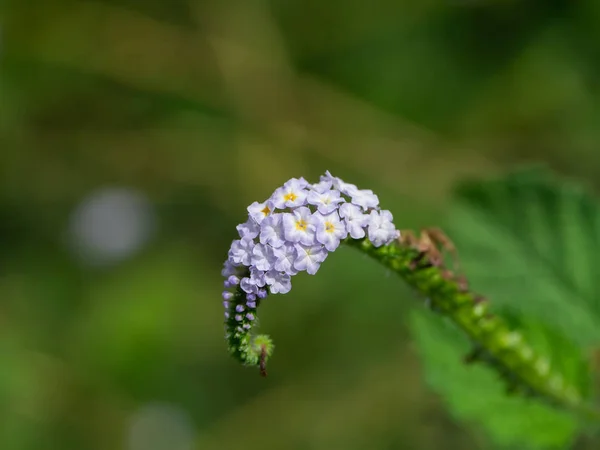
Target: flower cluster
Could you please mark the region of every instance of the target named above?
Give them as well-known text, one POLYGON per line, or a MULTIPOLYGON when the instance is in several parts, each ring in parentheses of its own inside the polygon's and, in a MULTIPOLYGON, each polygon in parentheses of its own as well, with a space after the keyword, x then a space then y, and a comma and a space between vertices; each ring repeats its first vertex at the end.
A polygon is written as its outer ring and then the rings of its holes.
POLYGON ((269 199, 261 203, 255 202, 247 208, 249 216, 247 221, 237 226, 239 239, 233 241, 222 272, 226 289, 223 293, 226 321, 238 332, 242 333, 250 329, 255 318, 257 303, 269 294, 286 293, 291 290, 291 277, 302 271, 314 275, 330 252, 335 251, 341 241, 349 237, 353 239, 367 238, 376 247, 390 243, 400 235, 392 221, 392 213, 379 209, 379 198, 370 190, 362 190, 326 172, 318 183, 310 184, 303 178, 290 180, 275 191, 269 199))

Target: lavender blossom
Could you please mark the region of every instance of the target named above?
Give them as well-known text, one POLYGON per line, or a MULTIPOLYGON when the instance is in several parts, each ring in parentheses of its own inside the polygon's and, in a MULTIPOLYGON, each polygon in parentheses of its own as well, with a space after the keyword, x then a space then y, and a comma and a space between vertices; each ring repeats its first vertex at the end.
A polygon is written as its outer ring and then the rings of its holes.
POLYGON ((240 238, 246 238, 253 239, 257 237, 260 231, 259 224, 251 216, 245 223, 237 225, 236 228, 239 234, 240 238))
POLYGON ((352 203, 363 208, 365 211, 372 208, 376 208, 378 206, 379 202, 378 196, 374 194, 372 190, 357 190, 351 194, 352 199, 352 203))
POLYGON ((256 315, 258 307, 268 294, 285 294, 292 289, 291 277, 302 271, 314 276, 330 252, 335 251, 344 239, 368 239, 376 247, 388 244, 398 237, 389 212, 380 210, 378 197, 371 190, 362 190, 326 172, 318 183, 310 184, 303 178, 292 178, 279 188, 264 202, 254 202, 247 208, 248 214, 246 221, 236 227, 240 239, 233 240, 221 272, 226 290, 222 293, 227 338, 232 353, 247 363, 257 365, 271 354, 273 347, 269 337, 264 335, 252 336, 248 333, 257 324, 256 315))
POLYGON ((267 271, 271 269, 275 261, 275 257, 273 253, 273 248, 267 244, 263 244, 259 243, 254 246, 252 252, 251 262, 253 266, 262 271, 267 271))
POLYGON ((365 237, 365 228, 368 224, 369 216, 364 214, 358 206, 350 203, 343 203, 339 209, 339 214, 344 220, 348 232, 353 239, 360 239, 365 237))
POLYGON ((319 243, 323 244, 328 251, 334 251, 339 246, 341 239, 345 239, 348 233, 345 224, 341 221, 337 211, 333 211, 332 213, 325 215, 316 214, 316 238, 319 243))
POLYGON ((252 250, 255 244, 253 240, 246 237, 239 240, 233 241, 229 254, 231 261, 236 264, 241 264, 245 266, 250 266, 252 254, 252 250))
POLYGON ((270 215, 274 208, 272 202, 268 201, 262 203, 254 202, 247 208, 249 215, 256 223, 260 225, 265 218, 270 215))
POLYGON ((280 188, 276 190, 271 198, 271 200, 274 206, 279 209, 294 208, 305 205, 307 193, 303 188, 307 186, 306 180, 303 181, 295 179, 291 179, 280 188))
POLYGON ((324 246, 320 245, 305 246, 297 243, 295 246, 298 253, 298 257, 293 266, 298 270, 302 271, 306 270, 309 274, 314 275, 318 270, 321 263, 327 258, 327 252, 324 246))
POLYGON ((393 218, 392 215, 389 211, 371 211, 368 227, 368 237, 375 247, 379 247, 382 245, 388 244, 399 237, 399 233, 392 222, 393 218))
POLYGON ((336 210, 339 204, 345 201, 344 199, 340 197, 340 192, 335 190, 331 190, 325 191, 321 193, 313 190, 308 194, 306 202, 317 207, 318 212, 324 215, 329 214, 336 210))
POLYGON ((275 270, 271 270, 265 274, 265 279, 270 288, 270 292, 275 294, 280 293, 285 294, 291 290, 291 279, 289 274, 282 273, 275 270))
POLYGON ((258 288, 255 281, 248 277, 244 277, 243 279, 242 277, 240 284, 240 288, 245 292, 249 294, 257 293, 258 289, 258 288))
POLYGON ((322 194, 332 189, 333 181, 329 179, 323 179, 322 177, 322 181, 319 182, 312 185, 311 192, 315 192, 321 194, 322 194))
POLYGON ((284 245, 285 241, 284 232, 282 224, 282 220, 283 214, 279 213, 269 215, 261 224, 260 231, 260 243, 264 244, 268 244, 274 248, 278 248, 284 245))
POLYGON ((284 237, 291 243, 301 243, 305 245, 310 245, 314 243, 315 237, 315 230, 314 219, 311 210, 307 207, 299 207, 289 214, 284 214, 282 221, 283 221, 284 237))
POLYGON ((238 270, 239 264, 235 264, 230 260, 232 259, 229 259, 224 262, 223 268, 221 272, 221 276, 226 277, 237 274, 238 270))
POLYGON ((287 244, 277 249, 274 249, 274 253, 276 260, 274 264, 274 268, 278 271, 290 274, 290 275, 294 275, 298 272, 294 267, 294 263, 298 256, 296 248, 293 244, 287 244))

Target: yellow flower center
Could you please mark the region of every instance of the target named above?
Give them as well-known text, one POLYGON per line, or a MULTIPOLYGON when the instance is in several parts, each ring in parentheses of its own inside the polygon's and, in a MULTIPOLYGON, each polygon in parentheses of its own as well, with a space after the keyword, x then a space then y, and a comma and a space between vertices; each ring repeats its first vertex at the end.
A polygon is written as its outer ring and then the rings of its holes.
POLYGON ((271 211, 268 206, 266 206, 260 211, 266 216, 271 212, 271 211))
POLYGON ((325 231, 329 233, 331 233, 335 231, 335 227, 333 223, 331 222, 325 222, 325 231))
POLYGON ((287 201, 292 201, 292 202, 296 200, 298 196, 293 192, 290 192, 284 196, 284 199, 287 201))
POLYGON ((296 229, 299 230, 306 231, 307 227, 307 223, 305 220, 301 219, 296 222, 296 229))

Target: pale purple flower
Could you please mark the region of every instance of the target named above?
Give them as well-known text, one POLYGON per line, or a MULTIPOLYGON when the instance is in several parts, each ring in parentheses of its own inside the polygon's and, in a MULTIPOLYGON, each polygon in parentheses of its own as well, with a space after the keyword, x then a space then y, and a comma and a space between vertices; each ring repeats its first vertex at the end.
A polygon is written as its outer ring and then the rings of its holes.
POLYGON ((295 245, 298 255, 298 256, 293 266, 298 270, 302 271, 306 270, 309 274, 314 275, 318 270, 321 264, 326 258, 328 254, 326 249, 321 245, 316 245, 306 246, 299 244, 295 245))
POLYGON ((251 325, 247 323, 244 323, 242 326, 243 330, 247 330, 251 329, 251 325))
POLYGON ((279 293, 284 294, 291 290, 291 279, 289 274, 282 273, 275 270, 271 270, 265 274, 265 279, 270 288, 271 293, 275 294, 279 293))
POLYGON ((303 177, 298 178, 300 179, 293 178, 287 181, 289 182, 286 183, 289 183, 293 181, 297 183, 298 186, 302 189, 303 189, 309 186, 309 184, 307 180, 303 177))
POLYGON ((318 193, 322 193, 326 192, 330 190, 332 186, 332 181, 328 179, 321 179, 323 180, 318 183, 316 183, 311 186, 312 190, 317 192, 318 193))
POLYGON ((236 264, 242 264, 246 266, 250 266, 251 262, 252 250, 255 244, 253 240, 249 238, 242 238, 242 239, 233 241, 231 248, 229 252, 229 256, 232 262, 236 264))
POLYGON ((224 282, 224 287, 227 288, 231 288, 237 286, 239 283, 239 279, 237 276, 233 275, 229 276, 224 282))
POLYGON ((224 312, 224 315, 225 319, 229 319, 230 315, 229 312, 225 311, 227 312, 224 312))
POLYGON ((326 181, 331 181, 333 188, 339 191, 344 195, 351 196, 359 190, 355 185, 345 182, 339 178, 334 176, 328 171, 326 171, 325 175, 321 176, 321 182, 326 181))
POLYGON ((242 238, 246 237, 252 239, 257 237, 260 231, 259 225, 251 216, 245 223, 237 225, 236 228, 241 239, 242 238))
POLYGON ((359 207, 350 203, 345 203, 340 206, 339 211, 340 217, 344 218, 344 221, 348 232, 353 239, 360 239, 365 237, 365 228, 368 223, 369 216, 363 213, 359 207))
POLYGON ((263 220, 273 212, 274 206, 270 201, 268 201, 261 203, 254 201, 247 209, 250 217, 256 221, 256 223, 260 225, 263 220))
POLYGON ((344 182, 338 178, 339 182, 334 186, 344 195, 352 197, 355 193, 359 191, 358 187, 356 185, 349 183, 344 182))
POLYGON ((374 194, 372 190, 364 189, 362 190, 357 190, 351 194, 352 199, 352 203, 361 207, 365 210, 379 206, 379 202, 378 195, 374 194))
POLYGON ((324 215, 328 214, 334 211, 338 208, 338 204, 345 201, 340 195, 339 191, 335 190, 331 190, 321 193, 314 191, 309 192, 307 199, 307 203, 316 206, 319 212, 324 215))
POLYGON ((254 246, 252 252, 251 264, 258 269, 263 271, 267 271, 271 269, 275 261, 275 257, 273 253, 273 249, 271 246, 259 243, 254 246))
POLYGON ((276 260, 273 267, 278 271, 287 273, 294 276, 297 272, 293 265, 297 257, 297 252, 294 244, 287 244, 273 251, 276 258, 276 260))
POLYGON ((242 277, 240 284, 240 288, 245 292, 249 294, 258 292, 258 288, 255 281, 248 277, 244 277, 243 279, 242 277))
POLYGON ((306 207, 299 207, 292 212, 284 214, 282 219, 282 223, 286 240, 293 243, 301 243, 305 245, 310 245, 314 243, 315 237, 315 227, 313 223, 314 221, 311 210, 306 207))
POLYGON ((258 289, 265 285, 265 272, 260 270, 253 266, 252 266, 250 270, 250 277, 245 277, 241 279, 240 284, 240 288, 249 295, 254 295, 260 290, 258 289))
POLYGON ((399 233, 396 229, 392 221, 393 219, 391 212, 385 210, 381 211, 372 211, 369 217, 368 230, 368 238, 376 248, 380 246, 391 242, 398 237, 399 233))
POLYGON ((334 211, 327 215, 315 214, 316 222, 316 238, 319 243, 323 244, 328 251, 333 251, 340 245, 340 240, 345 238, 348 233, 346 229, 346 225, 341 221, 337 211, 334 211))
MULTIPOLYGON (((254 266, 250 268, 250 278, 254 284, 258 287, 262 287, 266 285, 265 276, 265 272, 254 266)), ((258 291, 254 292, 251 293, 256 295, 258 291)))
POLYGON ((307 193, 304 189, 308 184, 305 179, 300 180, 293 178, 275 191, 270 199, 275 207, 279 209, 294 208, 305 205, 307 193))
POLYGON ((221 276, 226 277, 237 274, 238 270, 238 265, 234 265, 233 262, 229 259, 227 259, 224 263, 223 268, 221 272, 221 276))
POLYGON ((235 314, 235 319, 236 321, 241 322, 243 318, 242 315, 238 314, 236 316, 235 314))
POLYGON ((236 226, 240 239, 233 241, 221 273, 224 278, 224 287, 232 290, 237 288, 246 293, 245 303, 237 304, 229 302, 238 295, 226 290, 223 295, 225 309, 234 308, 230 313, 240 323, 234 328, 230 320, 229 330, 239 332, 250 329, 249 321, 253 321, 255 317, 254 311, 260 299, 265 299, 268 293, 288 293, 291 289, 291 277, 301 271, 305 271, 312 275, 316 273, 330 251, 336 250, 342 240, 349 236, 356 240, 367 236, 376 247, 386 244, 397 238, 399 234, 395 229, 390 211, 380 211, 378 197, 370 190, 360 190, 355 186, 333 176, 328 170, 318 183, 311 185, 303 178, 292 178, 281 187, 265 202, 255 202, 247 208, 249 216, 247 221, 236 226))
POLYGON ((333 183, 337 180, 338 180, 338 178, 333 176, 330 172, 331 171, 327 170, 324 175, 320 176, 320 180, 321 182, 325 181, 329 181, 333 183))
POLYGON ((263 220, 260 227, 260 242, 263 244, 268 244, 275 248, 281 247, 285 241, 282 220, 283 214, 277 213, 278 214, 273 214, 263 220))

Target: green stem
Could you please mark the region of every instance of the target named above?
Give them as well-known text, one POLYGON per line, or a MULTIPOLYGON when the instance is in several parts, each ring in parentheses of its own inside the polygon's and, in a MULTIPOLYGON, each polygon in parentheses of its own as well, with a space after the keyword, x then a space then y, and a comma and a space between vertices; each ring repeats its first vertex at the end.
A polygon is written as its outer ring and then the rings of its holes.
POLYGON ((487 303, 452 276, 444 268, 434 266, 427 256, 410 246, 396 243, 376 248, 367 239, 355 240, 348 239, 345 243, 367 254, 400 276, 404 281, 425 298, 433 310, 448 318, 471 339, 475 348, 468 358, 472 361, 479 361, 488 365, 498 372, 507 383, 509 391, 543 399, 555 406, 561 407, 575 412, 590 420, 600 421, 600 411, 584 402, 580 394, 576 388, 567 384, 561 375, 552 371, 548 360, 538 355, 524 340, 521 334, 511 329, 501 317, 490 314, 487 303))
MULTIPOLYGON (((400 276, 405 282, 426 299, 431 309, 448 318, 463 332, 468 336, 473 344, 473 351, 467 356, 467 362, 480 362, 488 365, 500 375, 507 384, 508 392, 541 399, 556 407, 564 408, 595 422, 600 422, 600 410, 586 403, 576 388, 568 384, 562 375, 553 371, 549 360, 537 354, 518 331, 512 329, 501 317, 490 313, 488 303, 442 266, 437 266, 423 253, 411 246, 397 242, 376 248, 366 239, 357 240, 347 239, 344 243, 365 253, 400 276)), ((230 353, 243 364, 260 367, 262 375, 266 375, 265 365, 274 348, 272 341, 267 335, 254 335, 252 331, 257 324, 255 319, 249 319, 244 315, 237 316, 236 307, 245 304, 246 295, 239 287, 230 302, 229 317, 226 321, 226 334, 230 353)), ((257 300, 257 308, 261 300, 257 300)))

